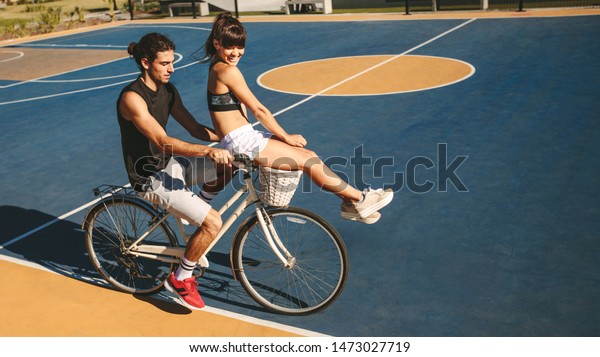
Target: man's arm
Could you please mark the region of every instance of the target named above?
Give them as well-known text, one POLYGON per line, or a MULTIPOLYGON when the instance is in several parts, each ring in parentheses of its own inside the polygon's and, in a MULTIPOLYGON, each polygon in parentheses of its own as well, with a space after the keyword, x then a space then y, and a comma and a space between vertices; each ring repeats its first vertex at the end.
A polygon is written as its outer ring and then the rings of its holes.
POLYGON ((136 92, 125 92, 119 104, 119 111, 126 119, 132 122, 141 133, 145 136, 157 147, 162 151, 184 156, 207 156, 214 160, 217 164, 230 164, 232 158, 228 151, 199 144, 194 144, 169 136, 162 127, 148 111, 145 101, 136 92))

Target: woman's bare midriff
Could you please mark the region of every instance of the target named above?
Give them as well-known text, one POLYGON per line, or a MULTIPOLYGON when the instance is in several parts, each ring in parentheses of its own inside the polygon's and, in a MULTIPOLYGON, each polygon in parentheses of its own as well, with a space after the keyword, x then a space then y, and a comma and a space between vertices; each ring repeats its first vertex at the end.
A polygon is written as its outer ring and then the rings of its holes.
POLYGON ((224 112, 212 112, 210 113, 214 129, 216 133, 219 137, 221 139, 230 132, 234 130, 243 126, 248 125, 248 120, 242 116, 239 111, 228 111, 224 112))

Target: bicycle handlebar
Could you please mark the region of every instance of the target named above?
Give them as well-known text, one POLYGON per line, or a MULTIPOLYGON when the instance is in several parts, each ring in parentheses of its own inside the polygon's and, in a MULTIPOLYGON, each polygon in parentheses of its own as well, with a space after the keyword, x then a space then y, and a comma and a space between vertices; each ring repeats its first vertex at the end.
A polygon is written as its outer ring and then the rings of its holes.
POLYGON ((257 167, 257 166, 253 160, 248 156, 243 154, 236 154, 234 155, 233 156, 234 160, 232 161, 242 164, 245 168, 249 168, 249 169, 257 167))
POLYGON ((240 154, 237 154, 233 155, 233 162, 236 162, 240 164, 242 164, 238 167, 241 168, 251 171, 255 170, 258 166, 248 155, 240 154))

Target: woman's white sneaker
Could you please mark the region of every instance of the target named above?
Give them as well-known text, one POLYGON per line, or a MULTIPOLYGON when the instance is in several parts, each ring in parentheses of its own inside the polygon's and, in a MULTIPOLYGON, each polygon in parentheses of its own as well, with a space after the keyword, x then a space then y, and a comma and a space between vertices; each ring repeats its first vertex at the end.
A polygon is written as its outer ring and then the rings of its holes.
POLYGON ((365 218, 378 211, 382 208, 389 204, 392 200, 394 194, 392 189, 381 189, 373 190, 369 188, 364 190, 362 200, 353 204, 358 214, 361 218, 365 218))
POLYGON ((351 221, 355 221, 367 224, 373 224, 377 222, 381 217, 381 215, 378 211, 365 218, 361 218, 352 205, 346 206, 343 202, 342 204, 341 213, 341 217, 351 221))
POLYGON ((341 217, 348 220, 357 221, 368 224, 372 224, 377 222, 382 215, 377 211, 384 207, 392 201, 393 197, 393 191, 390 189, 383 190, 383 189, 374 190, 370 189, 366 189, 363 193, 363 197, 361 201, 355 203, 349 204, 342 202, 341 207, 341 217))

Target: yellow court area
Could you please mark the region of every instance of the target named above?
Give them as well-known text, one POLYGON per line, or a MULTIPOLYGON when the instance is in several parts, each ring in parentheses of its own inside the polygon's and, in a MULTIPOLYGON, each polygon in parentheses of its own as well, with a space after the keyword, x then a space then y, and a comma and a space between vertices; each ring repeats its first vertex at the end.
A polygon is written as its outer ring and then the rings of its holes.
POLYGON ((467 78, 475 72, 474 68, 467 63, 457 60, 439 57, 409 55, 403 56, 365 56, 337 58, 299 63, 271 70, 259 78, 259 83, 269 89, 290 93, 308 95, 316 94, 325 95, 379 95, 424 90, 451 84, 467 78))
POLYGON ((134 337, 177 337, 200 336, 212 337, 216 336, 287 337, 302 336, 301 331, 294 333, 280 328, 268 326, 232 316, 224 316, 217 311, 206 307, 204 311, 191 311, 175 303, 134 296, 108 289, 36 268, 0 260, 0 312, 3 321, 0 325, 0 336, 7 337, 117 337, 121 336, 134 337))
POLYGON ((128 57, 127 53, 124 49, 118 50, 112 50, 54 49, 30 48, 0 48, 0 60, 3 64, 0 68, 0 80, 26 81, 49 76, 80 69, 82 68, 128 57))

